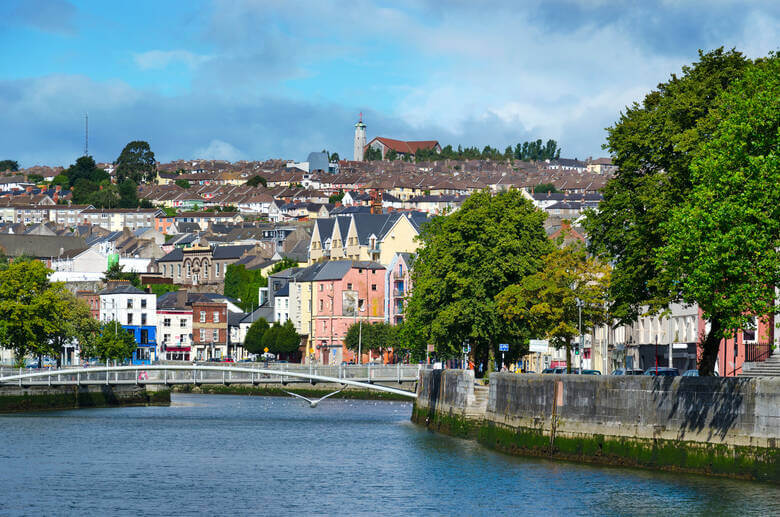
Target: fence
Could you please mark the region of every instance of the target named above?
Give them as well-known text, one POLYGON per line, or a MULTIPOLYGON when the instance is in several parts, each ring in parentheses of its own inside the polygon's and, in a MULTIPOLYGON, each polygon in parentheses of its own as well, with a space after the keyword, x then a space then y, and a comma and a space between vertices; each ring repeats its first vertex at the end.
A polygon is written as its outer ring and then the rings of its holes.
POLYGON ((772 343, 760 343, 756 344, 748 343, 745 346, 745 362, 762 362, 769 358, 772 354, 772 343))

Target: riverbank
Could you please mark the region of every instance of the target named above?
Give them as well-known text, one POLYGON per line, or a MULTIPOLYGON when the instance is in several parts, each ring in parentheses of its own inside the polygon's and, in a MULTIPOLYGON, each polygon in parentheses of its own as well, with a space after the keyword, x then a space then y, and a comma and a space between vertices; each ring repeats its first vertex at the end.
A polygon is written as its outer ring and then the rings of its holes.
MULTIPOLYGON (((254 385, 248 384, 233 384, 229 385, 205 384, 199 386, 187 385, 177 385, 172 388, 174 393, 262 396, 290 397, 285 391, 298 394, 310 398, 318 398, 343 388, 341 384, 319 383, 315 385, 304 383, 288 384, 282 387, 279 383, 254 385)), ((409 397, 397 394, 349 386, 330 398, 366 400, 410 401, 409 397)), ((392 386, 405 390, 414 391, 416 383, 404 383, 392 386)))
POLYGON ((143 387, 133 386, 92 386, 44 387, 39 386, 22 388, 8 387, 0 387, 0 413, 10 413, 31 411, 105 407, 161 405, 170 405, 170 390, 149 390, 143 387))
POLYGON ((475 440, 490 448, 510 454, 553 458, 580 462, 639 467, 765 481, 780 485, 780 453, 777 446, 780 441, 780 382, 766 379, 730 379, 572 376, 492 374, 487 401, 481 403, 475 398, 473 372, 452 370, 423 372, 411 421, 441 433, 475 440))

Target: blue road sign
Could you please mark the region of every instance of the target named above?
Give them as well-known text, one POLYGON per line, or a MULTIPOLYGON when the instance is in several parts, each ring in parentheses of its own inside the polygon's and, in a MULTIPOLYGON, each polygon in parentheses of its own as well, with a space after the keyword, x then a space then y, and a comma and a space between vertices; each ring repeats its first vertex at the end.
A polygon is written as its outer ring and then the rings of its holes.
POLYGON ((509 345, 507 344, 500 344, 499 347, 499 351, 504 352, 508 352, 509 350, 509 345))

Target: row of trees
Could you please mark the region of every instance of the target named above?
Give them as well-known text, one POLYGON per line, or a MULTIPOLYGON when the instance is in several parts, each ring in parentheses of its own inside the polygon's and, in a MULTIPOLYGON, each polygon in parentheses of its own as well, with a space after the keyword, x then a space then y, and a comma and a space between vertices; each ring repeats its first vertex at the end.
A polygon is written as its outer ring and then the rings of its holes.
MULTIPOLYGON (((523 160, 537 160, 556 159, 560 157, 560 149, 556 141, 551 139, 545 143, 540 139, 533 141, 527 141, 511 146, 507 146, 503 152, 486 144, 481 150, 477 147, 463 147, 459 145, 456 150, 452 145, 447 145, 439 152, 432 149, 420 149, 415 153, 413 160, 417 162, 445 160, 485 160, 502 161, 523 160)), ((369 148, 364 152, 364 160, 369 161, 382 160, 381 150, 369 148)), ((392 161, 398 159, 398 153, 393 150, 388 150, 385 156, 385 160, 392 161)), ((411 161, 413 158, 403 155, 404 160, 411 161)))
POLYGON ((767 317, 779 311, 774 290, 780 283, 780 189, 780 166, 777 155, 780 142, 780 63, 776 53, 753 62, 736 51, 719 50, 699 54, 699 59, 626 110, 615 125, 608 129, 607 146, 620 170, 606 186, 599 212, 590 214, 585 225, 591 238, 591 250, 615 265, 609 294, 610 312, 619 322, 629 322, 644 314, 662 313, 671 302, 698 303, 710 325, 703 342, 699 372, 707 376, 713 372, 721 340, 747 325, 754 316, 767 317))
POLYGON ((115 322, 101 323, 92 318, 90 309, 87 304, 65 289, 62 284, 50 282, 48 278, 51 272, 42 262, 35 260, 18 259, 12 263, 0 266, 0 345, 13 351, 19 366, 23 366, 25 358, 30 355, 39 357, 46 356, 55 357, 60 364, 65 344, 79 343, 82 357, 96 357, 106 361, 113 359, 123 360, 131 356, 136 347, 134 339, 115 322))
POLYGON ((256 354, 262 354, 266 352, 273 354, 276 356, 296 354, 300 345, 301 337, 297 332, 291 320, 287 320, 284 324, 280 325, 277 323, 270 325, 264 318, 258 318, 249 328, 244 342, 244 346, 249 353, 256 354))
POLYGON ((402 338, 420 357, 426 344, 433 343, 440 357, 459 356, 465 343, 470 343, 477 363, 486 365, 500 343, 510 343, 509 360, 525 353, 529 337, 548 337, 554 345, 571 349, 581 310, 583 330, 608 322, 627 324, 644 315, 664 313, 673 302, 699 305, 710 325, 701 345, 700 375, 712 375, 722 339, 747 326, 754 316, 769 317, 780 312, 774 288, 780 284, 780 165, 776 156, 780 141, 780 61, 776 54, 752 62, 738 52, 720 49, 700 55, 700 59, 628 109, 608 132, 608 145, 620 172, 607 184, 599 211, 590 213, 585 224, 590 237, 590 256, 581 246, 555 246, 546 236, 542 223, 546 217, 514 190, 493 196, 486 192, 472 195, 456 213, 430 221, 421 231, 421 245, 413 273, 414 290, 408 302, 402 338))

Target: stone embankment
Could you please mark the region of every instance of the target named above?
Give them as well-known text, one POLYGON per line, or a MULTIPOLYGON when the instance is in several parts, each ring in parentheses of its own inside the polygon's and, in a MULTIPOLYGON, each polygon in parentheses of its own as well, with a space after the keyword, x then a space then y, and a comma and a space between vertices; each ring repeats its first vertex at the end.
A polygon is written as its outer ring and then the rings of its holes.
POLYGON ((489 389, 474 385, 473 372, 458 370, 422 371, 412 420, 436 431, 477 440, 486 446, 512 454, 540 456, 578 461, 683 471, 780 483, 779 449, 780 437, 780 379, 762 378, 725 378, 625 376, 527 375, 495 373, 490 377, 489 389))
POLYGON ((8 386, 0 387, 0 413, 7 413, 27 411, 71 409, 79 408, 146 405, 170 405, 170 391, 166 389, 157 390, 153 387, 123 386, 93 386, 43 387, 18 387, 8 386))

